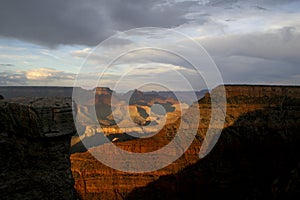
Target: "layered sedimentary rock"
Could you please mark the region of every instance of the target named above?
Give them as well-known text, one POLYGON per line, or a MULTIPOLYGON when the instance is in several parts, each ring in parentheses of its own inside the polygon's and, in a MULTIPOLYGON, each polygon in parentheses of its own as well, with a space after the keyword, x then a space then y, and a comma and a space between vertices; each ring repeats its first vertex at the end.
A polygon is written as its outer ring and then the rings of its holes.
MULTIPOLYGON (((271 179, 287 170, 300 160, 296 153, 296 148, 299 144, 300 110, 300 88, 284 86, 253 86, 242 85, 238 86, 226 86, 227 110, 224 125, 214 129, 224 129, 217 145, 207 157, 199 161, 199 150, 208 128, 211 119, 211 99, 209 93, 185 114, 184 120, 190 122, 186 130, 199 125, 197 134, 191 146, 180 158, 170 165, 156 172, 138 174, 121 172, 110 168, 102 164, 87 152, 81 153, 76 153, 71 156, 72 170, 75 180, 75 188, 83 199, 88 199, 92 197, 98 197, 104 199, 121 199, 127 196, 132 199, 147 198, 151 199, 180 198, 188 197, 190 192, 209 191, 208 196, 217 192, 224 194, 234 194, 234 187, 238 188, 240 182, 243 186, 242 191, 251 196, 244 196, 240 198, 254 197, 265 197, 263 191, 271 193, 272 187, 271 179), (195 109, 200 109, 200 117, 199 124, 193 124, 195 109), (262 161, 262 173, 258 170, 262 161), (258 178, 265 173, 267 177, 258 178), (256 162, 257 154, 261 155, 256 162), (263 184, 258 185, 261 179, 263 184), (278 167, 272 169, 277 163, 278 167), (278 163, 275 159, 279 156, 278 163), (292 159, 284 159, 290 157, 292 159)), ((140 153, 150 152, 159 149, 169 143, 174 138, 182 120, 180 119, 173 124, 168 124, 154 137, 115 143, 119 147, 128 151, 140 153)), ((220 95, 220 88, 216 88, 211 93, 216 96, 220 95)), ((97 146, 89 150, 97 153, 97 146)))
MULTIPOLYGON (((144 187, 137 188, 125 199, 193 199, 199 195, 203 198, 216 199, 300 199, 299 155, 300 147, 300 87, 294 87, 229 86, 226 88, 228 105, 226 125, 218 142, 212 151, 206 157, 183 169, 178 173, 160 177, 160 178, 144 187)), ((205 102, 209 101, 208 95, 200 101, 205 102)))
POLYGON ((4 100, 0 101, 0 169, 0 191, 1 199, 76 199, 75 190, 73 189, 74 181, 70 169, 69 153, 71 137, 75 132, 72 113, 71 98, 20 98, 7 101, 4 100))

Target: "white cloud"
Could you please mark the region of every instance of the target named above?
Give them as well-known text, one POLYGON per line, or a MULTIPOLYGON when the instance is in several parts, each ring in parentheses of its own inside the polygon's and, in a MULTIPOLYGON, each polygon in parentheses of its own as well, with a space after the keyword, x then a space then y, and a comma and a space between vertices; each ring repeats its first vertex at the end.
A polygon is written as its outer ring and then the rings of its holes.
POLYGON ((37 68, 39 69, 34 69, 26 71, 25 74, 27 79, 30 80, 44 80, 61 79, 74 79, 74 74, 68 73, 58 70, 50 68, 37 68))
POLYGON ((51 77, 53 72, 55 72, 55 71, 50 69, 44 68, 39 68, 41 69, 36 69, 30 70, 25 73, 26 74, 26 78, 30 80, 44 80, 48 78, 49 77, 51 77))
POLYGON ((90 48, 83 48, 85 49, 71 51, 71 56, 82 58, 84 58, 88 56, 92 49, 90 48))

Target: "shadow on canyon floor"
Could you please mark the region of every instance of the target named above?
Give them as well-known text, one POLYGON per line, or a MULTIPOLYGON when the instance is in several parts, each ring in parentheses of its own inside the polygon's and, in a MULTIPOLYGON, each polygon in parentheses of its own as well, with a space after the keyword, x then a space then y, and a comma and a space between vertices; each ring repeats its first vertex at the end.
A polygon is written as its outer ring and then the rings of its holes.
POLYGON ((78 136, 76 136, 79 141, 75 144, 72 145, 70 151, 71 154, 76 153, 82 153, 87 151, 87 149, 101 145, 105 144, 107 139, 111 141, 116 138, 120 141, 132 140, 139 139, 125 133, 123 134, 113 134, 106 136, 104 134, 100 133, 96 133, 95 135, 88 137, 84 138, 83 141, 78 138, 78 136), (107 137, 106 139, 105 141, 105 137, 107 137))

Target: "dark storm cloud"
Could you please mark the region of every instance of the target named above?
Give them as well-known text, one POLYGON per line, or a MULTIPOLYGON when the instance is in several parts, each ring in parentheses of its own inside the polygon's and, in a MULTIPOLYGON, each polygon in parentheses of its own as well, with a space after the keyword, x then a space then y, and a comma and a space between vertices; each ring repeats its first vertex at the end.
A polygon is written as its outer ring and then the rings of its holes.
POLYGON ((189 12, 189 8, 198 3, 186 1, 188 2, 169 3, 159 0, 132 0, 128 1, 116 0, 102 0, 98 1, 94 0, 67 0, 63 1, 59 0, 44 1, 38 0, 28 0, 24 1, 12 0, 2 0, 0 8, 0 36, 10 37, 49 46, 53 46, 61 44, 70 44, 95 45, 112 34, 116 31, 138 27, 151 26, 166 27, 168 28, 177 26, 186 22, 185 14, 189 12))

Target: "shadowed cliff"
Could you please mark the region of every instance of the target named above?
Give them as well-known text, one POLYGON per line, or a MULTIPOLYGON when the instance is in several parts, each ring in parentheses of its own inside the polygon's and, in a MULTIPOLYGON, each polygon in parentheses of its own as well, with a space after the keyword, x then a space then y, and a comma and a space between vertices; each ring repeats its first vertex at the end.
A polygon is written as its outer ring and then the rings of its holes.
POLYGON ((130 193, 126 199, 195 199, 195 197, 207 198, 253 199, 299 199, 300 195, 300 183, 299 170, 300 158, 299 154, 300 150, 300 128, 299 123, 300 111, 299 106, 291 105, 287 103, 284 107, 261 110, 247 113, 239 117, 234 124, 224 129, 218 142, 208 156, 194 164, 185 168, 178 173, 170 175, 162 176, 156 181, 149 183, 146 187, 137 188, 130 193))
POLYGON ((0 191, 0 199, 76 199, 75 192, 73 188, 74 182, 70 168, 69 152, 71 135, 75 134, 70 98, 20 98, 8 101, 0 100, 0 191))

